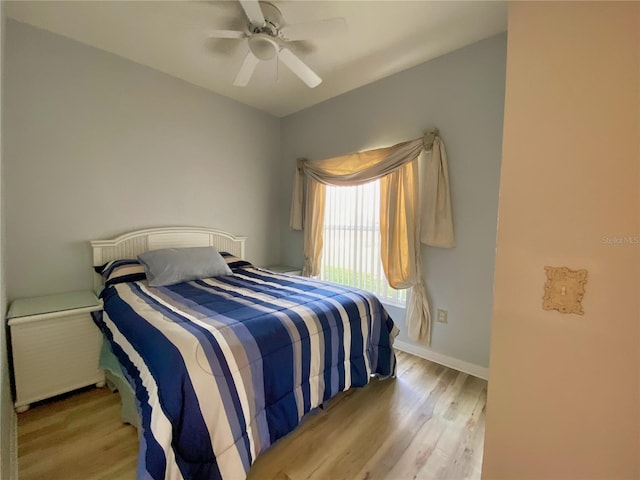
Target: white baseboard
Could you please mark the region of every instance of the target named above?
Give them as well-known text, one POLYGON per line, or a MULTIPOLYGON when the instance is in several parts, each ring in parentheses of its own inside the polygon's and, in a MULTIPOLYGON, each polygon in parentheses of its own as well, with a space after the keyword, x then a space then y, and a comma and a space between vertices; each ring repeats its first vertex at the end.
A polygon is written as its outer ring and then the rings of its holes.
POLYGON ((480 378, 487 380, 489 373, 489 369, 484 367, 460 360, 431 350, 423 346, 416 345, 408 342, 395 339, 393 347, 399 350, 439 364, 480 378))

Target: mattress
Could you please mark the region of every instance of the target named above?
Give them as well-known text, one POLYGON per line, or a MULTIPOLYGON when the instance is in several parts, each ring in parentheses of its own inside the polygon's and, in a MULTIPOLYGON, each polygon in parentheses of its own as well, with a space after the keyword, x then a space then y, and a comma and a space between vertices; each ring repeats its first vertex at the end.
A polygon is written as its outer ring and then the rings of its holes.
POLYGON ((124 376, 134 390, 139 416, 140 450, 138 464, 138 478, 167 479, 243 479, 259 454, 296 427, 307 413, 342 391, 366 385, 375 374, 384 377, 395 375, 395 358, 392 345, 397 329, 376 297, 371 293, 300 277, 272 273, 249 266, 234 269, 232 275, 193 281, 166 287, 151 288, 143 281, 120 283, 103 290, 104 312, 94 317, 120 364, 124 376))

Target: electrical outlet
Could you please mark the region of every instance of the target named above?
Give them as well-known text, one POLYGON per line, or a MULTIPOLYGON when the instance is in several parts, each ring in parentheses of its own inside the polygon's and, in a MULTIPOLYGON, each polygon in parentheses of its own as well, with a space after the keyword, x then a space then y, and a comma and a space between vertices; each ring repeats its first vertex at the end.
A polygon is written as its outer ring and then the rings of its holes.
POLYGON ((437 322, 442 323, 448 323, 448 311, 444 309, 437 309, 437 322))

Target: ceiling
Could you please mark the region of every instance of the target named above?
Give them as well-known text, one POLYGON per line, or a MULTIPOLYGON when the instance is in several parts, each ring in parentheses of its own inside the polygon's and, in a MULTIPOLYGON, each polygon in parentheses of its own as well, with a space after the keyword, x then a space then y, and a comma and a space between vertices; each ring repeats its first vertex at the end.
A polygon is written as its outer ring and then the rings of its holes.
POLYGON ((280 117, 287 115, 462 47, 507 30, 507 7, 504 1, 321 1, 311 0, 285 1, 271 0, 282 12, 286 25, 336 17, 345 17, 348 26, 347 33, 292 44, 290 48, 324 80, 317 88, 310 89, 275 59, 260 63, 247 87, 234 87, 232 83, 248 49, 247 40, 213 39, 206 33, 213 29, 242 29, 246 27, 246 16, 236 0, 217 1, 5 1, 6 16, 118 55, 280 117))

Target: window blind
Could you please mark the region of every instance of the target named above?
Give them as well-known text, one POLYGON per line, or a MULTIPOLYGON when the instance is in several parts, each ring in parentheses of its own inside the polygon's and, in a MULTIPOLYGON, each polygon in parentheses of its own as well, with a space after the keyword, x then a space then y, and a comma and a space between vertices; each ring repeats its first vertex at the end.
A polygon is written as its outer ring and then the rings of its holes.
POLYGON ((323 234, 323 249, 320 273, 321 279, 366 290, 376 294, 383 302, 404 306, 406 302, 406 290, 395 290, 390 287, 385 276, 380 256, 380 247, 381 243, 379 228, 380 200, 380 184, 378 180, 358 186, 326 186, 326 201, 323 234))

